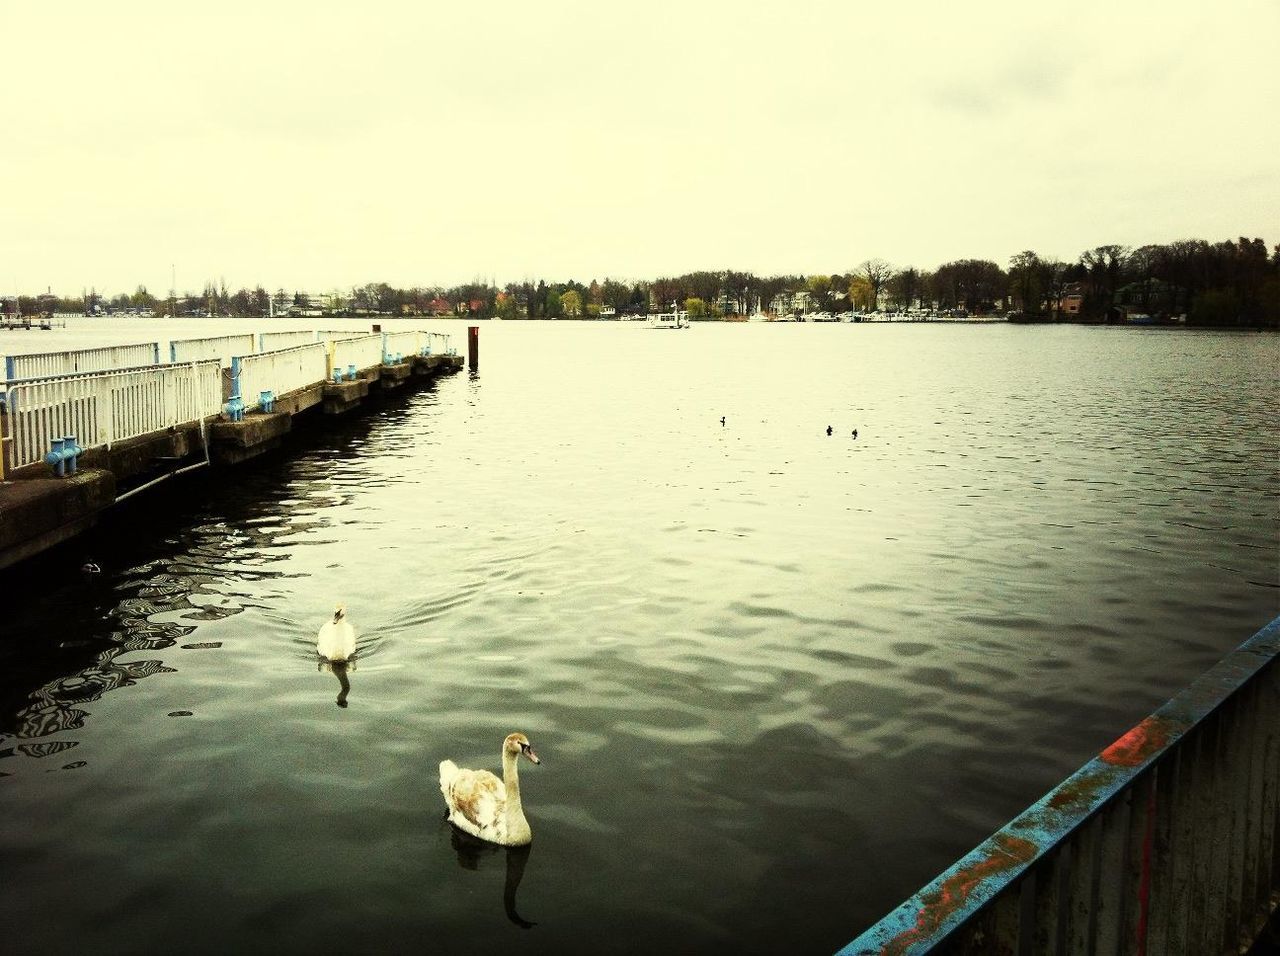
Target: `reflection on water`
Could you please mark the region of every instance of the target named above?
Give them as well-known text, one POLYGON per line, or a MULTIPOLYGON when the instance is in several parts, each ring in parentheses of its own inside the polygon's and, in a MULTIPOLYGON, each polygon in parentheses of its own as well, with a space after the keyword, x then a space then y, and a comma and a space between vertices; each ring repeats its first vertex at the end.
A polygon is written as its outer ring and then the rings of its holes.
POLYGON ((3 581, 0 653, 0 850, 23 949, 66 951, 91 934, 104 951, 225 951, 247 937, 276 952, 409 949, 429 934, 475 952, 522 939, 554 952, 626 949, 628 941, 677 952, 829 951, 843 944, 1278 612, 1277 337, 1075 329, 713 326, 666 338, 620 324, 503 323, 487 334, 486 371, 292 434, 289 453, 154 489, 62 554, 3 581), (515 903, 529 851, 464 844, 439 828, 439 759, 486 766, 495 735, 515 725, 555 749, 557 768, 521 784, 540 859, 520 904, 543 919, 530 935, 515 903), (359 697, 350 705, 354 667, 317 666, 315 635, 339 595, 359 614, 359 697), (497 910, 497 853, 504 854, 503 910, 497 910))
POLYGON ((354 658, 347 661, 330 661, 320 657, 318 664, 318 670, 327 671, 335 676, 338 681, 340 688, 336 701, 337 707, 344 708, 348 707, 348 698, 351 688, 349 673, 354 671, 356 667, 354 658))
POLYGON ((451 845, 455 853, 459 867, 465 870, 478 871, 482 865, 492 862, 500 855, 504 857, 505 873, 503 892, 503 908, 508 920, 523 929, 528 929, 538 925, 521 917, 516 907, 516 897, 532 848, 532 844, 515 847, 503 847, 477 839, 445 822, 450 834, 451 845))
MULTIPOLYGON (((81 706, 100 699, 105 694, 157 674, 173 674, 175 669, 154 658, 138 658, 134 654, 171 648, 196 631, 197 622, 218 620, 237 609, 221 603, 221 595, 201 595, 201 586, 210 574, 211 566, 161 569, 158 563, 148 562, 114 583, 108 596, 98 590, 103 579, 100 570, 84 576, 95 597, 117 602, 95 630, 107 629, 105 646, 92 651, 93 640, 87 637, 69 637, 60 642, 61 648, 90 650, 91 662, 70 674, 57 677, 29 692, 26 705, 3 716, 14 737, 22 738, 40 737, 63 731, 80 729, 89 715, 81 706)), ((85 623, 83 618, 58 611, 45 617, 46 628, 64 634, 85 623)), ((185 650, 201 650, 219 647, 217 643, 183 644, 185 650)), ((19 751, 32 754, 31 747, 19 751)), ((33 604, 28 611, 41 610, 33 604)), ((78 742, 62 741, 72 747, 78 742)))

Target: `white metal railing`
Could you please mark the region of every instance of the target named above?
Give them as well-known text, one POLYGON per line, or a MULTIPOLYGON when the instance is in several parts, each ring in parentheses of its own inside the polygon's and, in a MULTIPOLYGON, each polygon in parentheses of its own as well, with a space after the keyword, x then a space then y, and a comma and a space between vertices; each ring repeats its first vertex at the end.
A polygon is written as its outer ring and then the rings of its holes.
POLYGON ((175 339, 169 343, 169 362, 196 362, 215 357, 226 370, 230 365, 233 357, 245 355, 257 349, 257 335, 248 331, 241 335, 216 335, 210 338, 200 339, 175 339))
POLYGON ((156 364, 159 360, 159 344, 153 342, 70 351, 24 354, 7 356, 5 360, 5 379, 10 381, 76 374, 156 364))
POLYGON ((233 395, 238 390, 246 412, 261 405, 260 397, 263 391, 272 391, 276 397, 325 381, 327 377, 327 348, 325 343, 313 343, 286 349, 241 356, 232 359, 233 395))
POLYGON ((417 331, 384 332, 384 353, 390 357, 399 354, 403 356, 411 356, 419 354, 419 351, 425 343, 425 334, 417 331))
POLYGON ((5 463, 7 470, 42 461, 53 439, 74 435, 82 448, 108 447, 117 442, 219 414, 222 407, 220 369, 216 360, 179 365, 162 365, 154 367, 27 380, 10 385, 7 389, 5 463))
POLYGON ((330 341, 348 339, 366 336, 370 333, 365 330, 318 330, 315 334, 317 341, 330 341))
POLYGON ((278 351, 317 342, 317 334, 313 329, 303 331, 287 331, 259 333, 258 338, 258 352, 278 351))
POLYGON ((252 353, 256 350, 257 336, 251 332, 244 334, 170 341, 170 361, 175 363, 196 361, 217 358, 223 367, 229 367, 233 357, 252 353))
POLYGON ((358 338, 335 341, 330 344, 330 363, 327 369, 331 378, 334 369, 346 376, 349 366, 354 366, 357 371, 383 364, 383 337, 381 333, 365 334, 358 338))
POLYGON ((424 332, 423 335, 426 341, 422 344, 429 350, 427 354, 436 355, 445 355, 449 353, 451 339, 448 334, 433 332, 424 332))

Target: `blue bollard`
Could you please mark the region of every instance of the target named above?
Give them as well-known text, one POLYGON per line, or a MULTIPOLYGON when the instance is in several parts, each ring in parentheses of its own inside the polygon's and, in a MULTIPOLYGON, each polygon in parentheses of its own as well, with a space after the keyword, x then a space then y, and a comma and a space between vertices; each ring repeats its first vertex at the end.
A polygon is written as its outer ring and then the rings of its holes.
POLYGON ((270 413, 274 411, 274 393, 270 390, 264 390, 260 392, 260 406, 262 411, 266 413, 270 413))
POLYGON ((357 376, 356 373, 356 366, 353 364, 349 364, 347 372, 347 380, 355 380, 357 376))
POLYGON ((78 462, 78 456, 83 452, 83 448, 79 446, 74 435, 64 436, 64 452, 67 462, 67 474, 76 474, 78 462))
POLYGON ((65 476, 65 438, 56 438, 51 440, 51 450, 44 458, 45 462, 53 467, 54 473, 57 477, 61 477, 65 476))
POLYGON ((342 371, 338 368, 334 368, 332 372, 332 381, 336 384, 341 382, 342 378, 342 371))
POLYGON ((244 404, 242 398, 237 395, 233 395, 226 404, 225 409, 230 421, 235 422, 242 421, 244 413, 244 404))

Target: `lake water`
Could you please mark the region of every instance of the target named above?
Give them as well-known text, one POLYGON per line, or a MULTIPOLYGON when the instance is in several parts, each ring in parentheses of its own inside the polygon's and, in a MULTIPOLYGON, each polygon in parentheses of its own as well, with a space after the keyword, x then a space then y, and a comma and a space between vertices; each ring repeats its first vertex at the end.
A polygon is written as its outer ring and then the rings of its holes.
MULTIPOLYGON (((486 323, 479 372, 297 433, 283 454, 142 495, 89 537, 23 573, 0 579, 0 842, 8 945, 25 952, 539 952, 828 952, 844 944, 1280 612, 1279 336, 1075 327, 712 324, 674 333, 615 323, 486 323), (441 759, 497 770, 503 735, 527 732, 543 763, 521 765, 522 790, 535 841, 527 855, 462 842, 444 821, 436 769, 441 759), (360 635, 344 708, 338 678, 316 665, 314 633, 340 599, 360 635), (75 570, 86 556, 104 569, 87 582, 75 570)), ((104 332, 79 327, 21 340, 54 349, 104 332)))

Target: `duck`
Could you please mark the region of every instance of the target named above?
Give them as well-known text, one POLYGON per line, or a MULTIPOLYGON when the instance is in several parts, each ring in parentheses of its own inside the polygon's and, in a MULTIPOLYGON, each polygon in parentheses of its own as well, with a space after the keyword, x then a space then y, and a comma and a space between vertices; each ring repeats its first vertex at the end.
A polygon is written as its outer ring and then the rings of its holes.
POLYGON ((503 779, 486 770, 461 769, 451 760, 443 760, 439 766, 440 787, 448 812, 448 821, 461 830, 482 840, 504 846, 526 846, 532 842, 531 829, 523 811, 517 770, 518 758, 522 755, 535 764, 541 763, 525 734, 515 731, 504 739, 501 752, 503 779))
POLYGON ((346 613, 344 604, 337 604, 333 618, 322 625, 317 636, 317 650, 320 656, 332 662, 345 662, 354 655, 356 646, 354 629, 346 619, 346 613))

